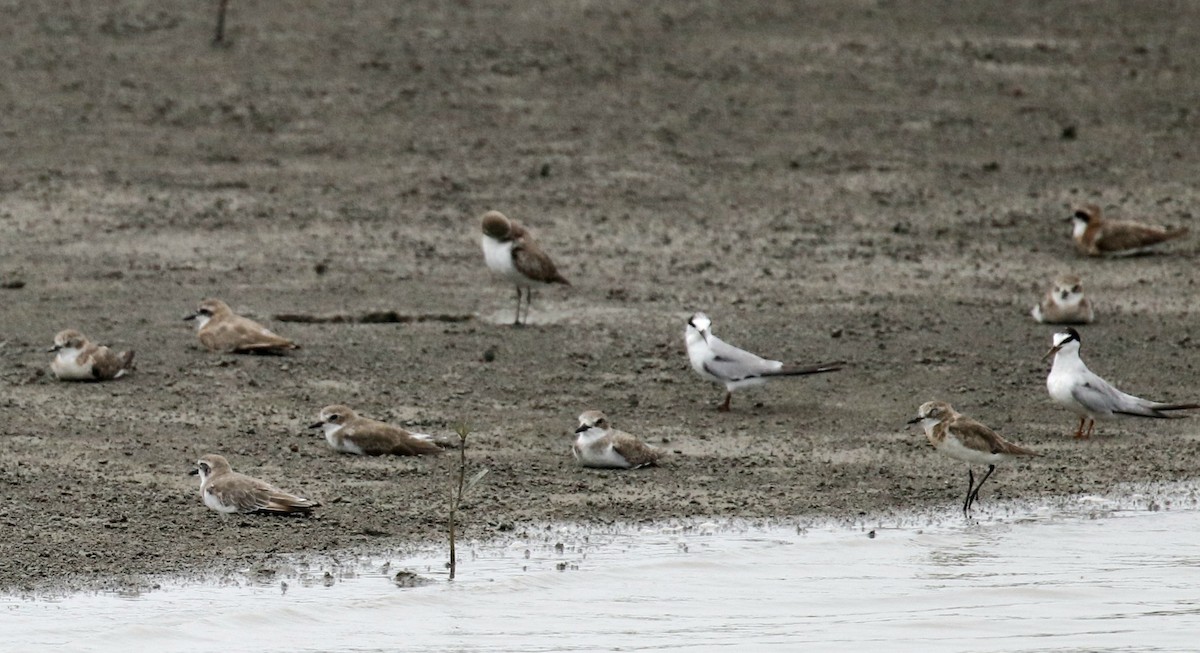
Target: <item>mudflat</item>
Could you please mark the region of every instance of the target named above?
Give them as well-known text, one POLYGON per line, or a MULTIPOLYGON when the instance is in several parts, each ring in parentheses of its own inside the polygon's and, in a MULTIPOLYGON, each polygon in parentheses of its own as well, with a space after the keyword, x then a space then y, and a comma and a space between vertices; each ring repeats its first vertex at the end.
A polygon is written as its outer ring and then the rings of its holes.
POLYGON ((1073 203, 1096 202, 1111 216, 1197 228, 1200 67, 1199 6, 1057 1, 922 3, 898 2, 581 2, 231 3, 226 46, 210 45, 215 8, 204 2, 16 3, 4 19, 0 183, 0 591, 135 584, 152 575, 251 567, 285 553, 322 554, 440 541, 457 458, 365 458, 335 454, 309 425, 324 405, 343 402, 369 417, 444 436, 469 423, 469 465, 491 471, 463 508, 465 538, 501 536, 557 519, 599 524, 696 516, 846 518, 898 509, 958 510, 966 482, 964 465, 939 455, 905 422, 923 401, 939 398, 1045 456, 997 470, 976 509, 999 497, 1035 498, 1196 477, 1197 422, 1185 419, 1101 423, 1090 442, 1071 439, 1076 418, 1049 401, 1044 385, 1052 327, 1034 323, 1028 312, 1056 273, 1077 272, 1097 307, 1097 323, 1083 328, 1083 355, 1095 371, 1140 396, 1181 402, 1199 397, 1195 237, 1148 256, 1103 261, 1076 255, 1065 220, 1073 203), (714 411, 724 392, 691 372, 683 351, 684 322, 703 309, 726 341, 787 362, 848 361, 842 372, 778 382, 734 395, 731 414, 714 411), (538 291, 527 328, 511 328, 514 290, 484 268, 478 216, 493 208, 527 224, 573 285, 538 291), (325 503, 314 518, 222 517, 202 506, 191 468, 204 453, 222 453, 236 469, 325 503), (665 466, 623 473, 578 469, 568 453, 577 414, 602 409, 616 427, 678 452, 665 466), (210 354, 181 319, 210 295, 303 345, 285 357, 210 354), (64 327, 136 354, 137 371, 115 382, 70 385, 50 378, 46 348, 64 327), (366 321, 312 321, 339 315, 366 321))

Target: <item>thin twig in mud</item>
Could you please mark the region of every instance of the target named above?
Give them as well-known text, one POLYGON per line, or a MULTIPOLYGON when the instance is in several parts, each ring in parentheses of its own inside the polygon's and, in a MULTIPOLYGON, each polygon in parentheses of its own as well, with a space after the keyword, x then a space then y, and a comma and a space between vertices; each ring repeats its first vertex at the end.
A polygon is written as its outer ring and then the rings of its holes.
POLYGON ((466 477, 466 459, 467 437, 470 432, 469 425, 461 423, 454 428, 460 439, 460 456, 457 483, 454 491, 451 496, 449 515, 449 580, 455 580, 457 559, 456 554, 456 516, 457 510, 465 493, 471 490, 488 472, 486 468, 479 471, 468 481, 466 477))
POLYGON ((218 0, 218 6, 217 19, 213 43, 215 45, 219 45, 224 43, 226 8, 227 10, 228 0, 218 0))

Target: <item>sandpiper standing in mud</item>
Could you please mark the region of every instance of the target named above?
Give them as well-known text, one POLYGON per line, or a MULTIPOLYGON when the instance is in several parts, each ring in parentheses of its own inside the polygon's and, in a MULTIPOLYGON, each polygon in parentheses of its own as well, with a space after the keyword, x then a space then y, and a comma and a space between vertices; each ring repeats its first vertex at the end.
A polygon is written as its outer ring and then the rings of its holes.
POLYGON ((714 335, 711 330, 711 320, 703 313, 697 312, 689 319, 685 331, 685 339, 689 360, 694 371, 703 378, 722 385, 726 388, 725 400, 717 407, 720 412, 728 412, 733 391, 766 383, 770 379, 781 377, 810 375, 841 370, 845 363, 839 362, 802 366, 786 365, 780 361, 766 359, 728 344, 714 335))
POLYGON ((1040 456, 1036 452, 1008 441, 985 425, 955 411, 950 404, 940 401, 930 401, 921 405, 915 418, 909 420, 909 424, 920 424, 933 447, 943 454, 968 464, 969 484, 963 507, 964 514, 969 513, 971 506, 978 498, 979 490, 993 472, 997 464, 1021 457, 1040 456), (987 465, 987 471, 977 486, 974 481, 973 464, 987 465))
POLYGON ((559 284, 570 285, 569 281, 559 273, 553 261, 539 246, 531 234, 518 222, 510 219, 500 212, 492 210, 484 214, 481 220, 482 233, 481 242, 486 264, 490 270, 515 284, 517 299, 514 327, 521 324, 522 289, 525 289, 526 322, 532 299, 532 286, 536 284, 559 284))

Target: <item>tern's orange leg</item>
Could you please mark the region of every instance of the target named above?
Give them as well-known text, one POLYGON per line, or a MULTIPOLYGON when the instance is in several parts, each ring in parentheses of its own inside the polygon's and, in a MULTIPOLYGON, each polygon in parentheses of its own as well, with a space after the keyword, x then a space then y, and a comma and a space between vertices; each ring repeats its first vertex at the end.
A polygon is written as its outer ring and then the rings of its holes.
POLYGON ((731 410, 730 405, 732 393, 727 391, 723 403, 718 406, 718 412, 728 412, 731 410))
POLYGON ((1094 431, 1095 423, 1095 419, 1089 419, 1089 426, 1087 432, 1083 439, 1089 439, 1094 431))
POLYGON ((1084 431, 1085 419, 1084 417, 1080 417, 1078 426, 1076 431, 1073 436, 1076 439, 1084 439, 1084 431))

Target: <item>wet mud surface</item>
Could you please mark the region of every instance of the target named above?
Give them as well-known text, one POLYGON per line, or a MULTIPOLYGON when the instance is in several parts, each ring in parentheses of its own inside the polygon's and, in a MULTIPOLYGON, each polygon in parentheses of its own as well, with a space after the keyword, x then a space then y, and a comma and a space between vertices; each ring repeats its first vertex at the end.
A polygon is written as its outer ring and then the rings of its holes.
POLYGON ((708 515, 735 517, 839 516, 906 508, 958 510, 967 474, 903 424, 924 400, 943 399, 1045 457, 997 470, 980 501, 1096 491, 1129 481, 1173 481, 1195 476, 1198 432, 1194 419, 1102 423, 1091 442, 1071 440, 1074 418, 1048 401, 1041 360, 1054 328, 1034 323, 1027 312, 1056 273, 1077 272, 1097 307, 1097 323, 1080 329, 1091 368, 1135 394, 1178 401, 1197 399, 1196 238, 1173 243, 1155 255, 1119 260, 1079 259, 1063 222, 1073 202, 1098 202, 1113 216, 1196 228, 1200 70, 1195 7, 1106 2, 922 3, 873 2, 609 3, 231 3, 228 47, 212 48, 209 3, 127 1, 94 6, 18 4, 0 29, 5 75, 0 190, 0 590, 123 585, 154 575, 255 567, 287 552, 325 554, 440 540, 456 459, 367 459, 334 454, 310 425, 323 405, 345 402, 363 415, 442 435, 470 423, 470 465, 492 470, 463 509, 465 538, 500 536, 556 519, 598 524, 708 515), (684 321, 704 309, 724 340, 785 361, 848 360, 844 372, 784 381, 735 395, 730 415, 714 411, 723 391, 693 375, 682 350, 684 321), (492 208, 528 224, 574 286, 537 292, 528 328, 511 329, 513 292, 483 267, 477 217, 492 208), (325 503, 311 519, 222 517, 201 505, 191 467, 204 453, 222 453, 240 470, 325 503), (577 469, 568 452, 576 415, 602 409, 617 427, 681 452, 665 467, 625 473, 577 469), (287 357, 226 356, 202 351, 183 316, 212 295, 304 346, 287 357), (60 384, 49 377, 47 347, 59 329, 78 328, 98 342, 137 350, 137 372, 109 384, 60 384))

